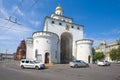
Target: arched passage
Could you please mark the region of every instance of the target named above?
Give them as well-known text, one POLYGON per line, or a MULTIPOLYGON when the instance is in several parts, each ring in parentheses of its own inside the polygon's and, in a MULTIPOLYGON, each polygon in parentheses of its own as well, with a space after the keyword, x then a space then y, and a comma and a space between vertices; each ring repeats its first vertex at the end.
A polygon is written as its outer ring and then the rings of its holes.
POLYGON ((88 63, 90 63, 91 56, 89 54, 88 59, 88 63))
POLYGON ((70 60, 72 60, 72 46, 73 38, 71 34, 67 32, 66 32, 62 34, 61 37, 61 63, 69 63, 70 60))
POLYGON ((49 52, 45 53, 45 63, 49 63, 49 53, 47 53, 49 52))

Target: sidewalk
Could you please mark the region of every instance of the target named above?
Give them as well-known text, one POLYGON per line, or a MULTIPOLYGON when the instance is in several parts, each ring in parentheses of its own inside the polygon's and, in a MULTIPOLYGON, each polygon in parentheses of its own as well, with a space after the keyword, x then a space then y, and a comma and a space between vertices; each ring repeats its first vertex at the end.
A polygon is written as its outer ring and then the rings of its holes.
POLYGON ((70 65, 68 64, 44 64, 48 67, 68 67, 70 65))

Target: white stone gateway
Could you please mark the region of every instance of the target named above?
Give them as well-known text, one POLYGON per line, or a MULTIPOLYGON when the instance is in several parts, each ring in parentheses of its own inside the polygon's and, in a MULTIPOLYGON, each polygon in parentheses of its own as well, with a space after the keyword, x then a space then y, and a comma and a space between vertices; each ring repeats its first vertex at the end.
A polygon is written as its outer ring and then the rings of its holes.
POLYGON ((61 6, 58 6, 55 11, 56 12, 52 14, 51 17, 46 17, 44 22, 43 31, 38 32, 34 32, 32 38, 28 38, 26 43, 27 47, 27 49, 26 58, 38 60, 43 62, 44 63, 70 63, 68 62, 75 59, 79 60, 82 60, 88 63, 92 63, 92 47, 93 41, 88 39, 84 39, 83 36, 83 31, 84 26, 73 23, 73 20, 70 18, 63 16, 63 10, 61 6))

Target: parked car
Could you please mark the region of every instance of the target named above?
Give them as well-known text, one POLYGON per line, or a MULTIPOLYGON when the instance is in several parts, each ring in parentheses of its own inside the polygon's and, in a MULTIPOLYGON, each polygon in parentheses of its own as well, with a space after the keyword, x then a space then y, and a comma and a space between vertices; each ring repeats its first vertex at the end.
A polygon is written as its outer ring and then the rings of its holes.
POLYGON ((69 63, 70 67, 76 68, 81 67, 89 67, 89 64, 81 60, 74 60, 69 63))
POLYGON ((97 64, 99 66, 110 66, 110 62, 106 61, 98 61, 97 64))
POLYGON ((31 59, 22 59, 20 62, 20 67, 23 68, 34 68, 38 70, 39 69, 44 69, 45 68, 45 64, 43 63, 41 63, 31 59))

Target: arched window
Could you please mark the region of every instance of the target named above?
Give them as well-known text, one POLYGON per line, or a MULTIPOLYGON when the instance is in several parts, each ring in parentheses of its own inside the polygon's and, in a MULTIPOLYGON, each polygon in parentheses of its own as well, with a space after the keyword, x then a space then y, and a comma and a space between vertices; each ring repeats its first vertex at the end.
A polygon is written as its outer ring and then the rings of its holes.
POLYGON ((89 54, 88 59, 88 63, 90 63, 91 57, 89 54))
POLYGON ((56 22, 52 21, 52 25, 53 24, 56 22))
POLYGON ((47 53, 49 52, 45 53, 45 63, 49 63, 49 53, 47 53))

